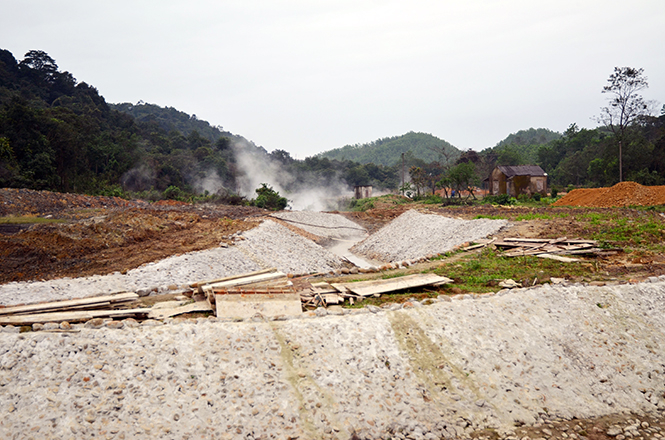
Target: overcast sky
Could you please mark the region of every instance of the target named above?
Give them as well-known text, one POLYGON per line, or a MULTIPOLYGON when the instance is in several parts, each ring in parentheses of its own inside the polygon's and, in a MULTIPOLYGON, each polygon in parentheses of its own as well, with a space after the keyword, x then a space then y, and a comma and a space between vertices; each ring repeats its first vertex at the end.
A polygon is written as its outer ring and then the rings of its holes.
POLYGON ((249 139, 269 150, 282 149, 301 159, 325 150, 402 134, 411 131, 430 133, 462 149, 482 149, 496 144, 511 133, 534 126, 563 131, 573 122, 584 128, 595 126, 594 118, 606 101, 601 91, 615 66, 643 67, 650 84, 643 97, 659 101, 658 113, 665 99, 665 0, 489 0, 428 1, 332 0, 191 0, 185 1, 1 0, 0 48, 10 50, 19 61, 29 49, 45 50, 61 69, 96 87, 109 103, 142 101, 176 108, 249 139))

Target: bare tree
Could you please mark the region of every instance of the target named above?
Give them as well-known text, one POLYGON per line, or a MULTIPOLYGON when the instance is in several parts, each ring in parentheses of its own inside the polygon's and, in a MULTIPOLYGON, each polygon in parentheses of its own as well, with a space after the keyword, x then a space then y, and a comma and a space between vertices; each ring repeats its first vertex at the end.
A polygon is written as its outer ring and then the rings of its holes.
POLYGON ((623 181, 622 164, 622 151, 626 130, 639 116, 649 115, 649 105, 638 92, 649 87, 647 79, 643 74, 643 68, 636 69, 629 67, 614 67, 614 73, 608 78, 608 84, 603 87, 602 93, 610 93, 609 106, 602 107, 599 121, 609 128, 618 140, 619 152, 619 182, 623 181))

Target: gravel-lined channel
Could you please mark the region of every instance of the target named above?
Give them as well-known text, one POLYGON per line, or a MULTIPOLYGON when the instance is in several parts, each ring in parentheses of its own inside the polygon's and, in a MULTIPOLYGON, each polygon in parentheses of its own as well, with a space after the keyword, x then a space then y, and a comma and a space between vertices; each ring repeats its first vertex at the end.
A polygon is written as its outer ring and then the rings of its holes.
MULTIPOLYGON (((353 255, 346 254, 348 246, 366 235, 363 228, 338 214, 301 212, 275 214, 312 234, 341 243, 335 253, 270 220, 265 221, 258 227, 248 231, 237 237, 234 246, 178 255, 131 270, 124 274, 118 273, 73 279, 67 278, 48 281, 9 283, 0 286, 0 305, 7 305, 83 297, 122 291, 134 291, 156 289, 165 293, 170 285, 180 287, 196 281, 212 279, 273 267, 290 274, 327 273, 343 266, 342 256, 353 260, 353 255)), ((408 211, 352 249, 366 258, 384 261, 399 261, 422 258, 430 254, 442 253, 463 242, 484 237, 497 231, 507 223, 502 220, 458 220, 436 215, 408 211)), ((357 265, 366 266, 374 262, 356 260, 357 265)))

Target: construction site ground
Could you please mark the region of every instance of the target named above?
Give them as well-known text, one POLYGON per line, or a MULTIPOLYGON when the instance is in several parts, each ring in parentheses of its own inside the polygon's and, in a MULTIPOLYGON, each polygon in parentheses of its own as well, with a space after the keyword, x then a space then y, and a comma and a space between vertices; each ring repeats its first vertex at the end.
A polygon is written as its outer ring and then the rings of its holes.
MULTIPOLYGON (((193 205, 176 202, 165 202, 152 204, 97 197, 23 190, 2 189, 0 193, 0 217, 5 220, 0 225, 0 283, 84 276, 125 271, 174 255, 211 248, 230 242, 229 236, 255 227, 260 219, 269 215, 269 211, 243 206, 211 205, 193 205)), ((341 213, 373 233, 410 208, 464 219, 485 218, 503 218, 512 221, 512 227, 499 233, 497 239, 512 236, 536 238, 592 238, 607 231, 607 223, 593 221, 598 216, 621 219, 623 223, 644 222, 645 218, 662 223, 665 219, 659 212, 625 208, 547 207, 508 207, 488 205, 444 208, 434 205, 385 203, 363 212, 345 212, 341 213)), ((665 238, 665 226, 641 237, 640 243, 629 240, 614 240, 609 245, 628 250, 596 261, 593 269, 597 277, 604 275, 609 279, 638 280, 665 273, 665 257, 657 248, 665 238)), ((428 267, 439 265, 440 260, 422 264, 428 267)), ((406 270, 412 273, 423 269, 423 265, 406 270)))
MULTIPOLYGON (((223 243, 231 243, 229 236, 255 227, 270 212, 252 207, 213 205, 193 205, 175 202, 154 203, 130 202, 118 199, 22 190, 0 189, 0 283, 73 277, 122 272, 174 255, 216 247, 223 243)), ((619 234, 606 245, 623 250, 613 255, 595 259, 585 266, 594 280, 612 282, 642 281, 648 278, 665 274, 665 258, 660 248, 665 237, 665 219, 660 212, 633 208, 557 207, 505 207, 489 205, 445 208, 435 205, 388 202, 362 212, 347 212, 341 213, 373 233, 410 208, 466 219, 483 217, 509 219, 511 227, 500 232, 496 237, 556 238, 561 236, 587 238, 607 235, 607 223, 597 219, 617 218, 624 224, 651 222, 659 226, 640 236, 637 242, 633 236, 625 238, 619 234)), ((517 435, 532 438, 571 438, 608 439, 618 435, 611 433, 618 427, 626 428, 623 432, 640 431, 640 438, 659 438, 665 425, 665 418, 622 413, 595 418, 546 419, 519 428, 517 435)), ((399 271, 406 273, 415 273, 464 258, 465 254, 457 253, 443 259, 425 262, 399 271)), ((496 438, 500 436, 495 430, 473 434, 479 438, 496 438)), ((333 280, 350 277, 357 279, 376 277, 376 274, 329 277, 333 280)), ((550 277, 565 276, 565 273, 550 273, 550 277)), ((153 303, 156 297, 144 300, 153 303)), ((456 294, 466 292, 453 289, 456 294)))

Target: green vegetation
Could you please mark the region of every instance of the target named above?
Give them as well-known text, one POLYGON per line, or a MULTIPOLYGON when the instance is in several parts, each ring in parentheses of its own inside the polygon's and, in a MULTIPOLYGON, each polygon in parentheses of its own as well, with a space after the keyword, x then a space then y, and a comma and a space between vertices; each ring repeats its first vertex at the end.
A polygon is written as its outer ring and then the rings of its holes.
POLYGON ((258 195, 256 199, 252 200, 251 204, 258 207, 275 211, 285 209, 288 204, 288 200, 284 197, 281 197, 279 193, 270 186, 262 182, 260 189, 259 187, 255 190, 258 195))
POLYGON ((481 253, 466 255, 460 260, 446 263, 445 259, 433 272, 439 275, 455 279, 455 284, 451 286, 468 292, 481 293, 501 290, 497 282, 508 278, 531 285, 535 278, 541 281, 548 280, 550 276, 581 276, 589 271, 580 266, 535 257, 515 258, 503 258, 492 249, 486 248, 481 253))
POLYGON ((331 181, 393 189, 398 186, 399 175, 398 168, 317 157, 295 160, 286 151, 276 150, 271 153, 247 140, 172 108, 143 103, 109 105, 93 86, 78 81, 68 72, 61 72, 53 59, 43 51, 29 51, 19 63, 10 52, 0 49, 0 187, 18 187, 34 189, 155 199, 198 200, 203 196, 208 200, 243 202, 242 198, 232 192, 245 172, 238 160, 239 155, 251 158, 251 164, 272 169, 280 166, 281 174, 290 176, 281 185, 286 192, 294 192, 304 188, 328 186, 331 181))
MULTIPOLYGON (((241 203, 247 202, 233 191, 240 186, 248 160, 256 168, 279 169, 285 181, 275 182, 287 194, 340 181, 350 189, 357 185, 371 185, 377 189, 397 190, 428 203, 440 203, 437 197, 428 197, 439 189, 445 205, 469 204, 476 196, 476 189, 497 165, 537 164, 549 174, 553 198, 560 187, 610 186, 618 182, 621 176, 646 185, 665 184, 665 113, 655 118, 641 110, 631 118, 616 123, 607 121, 616 101, 603 111, 605 126, 594 129, 580 129, 573 123, 563 135, 544 128, 523 130, 510 135, 495 146, 479 152, 459 150, 448 143, 429 134, 412 132, 360 145, 350 145, 301 160, 293 159, 287 151, 277 150, 270 153, 246 139, 172 108, 143 103, 109 105, 93 86, 76 80, 71 73, 59 70, 55 60, 43 51, 31 50, 18 62, 9 51, 0 49, 0 186, 130 197, 145 197, 149 199, 200 200, 241 203)), ((647 85, 641 69, 622 68, 615 71, 604 91, 613 95, 635 78, 641 88, 647 85)), ((534 197, 533 206, 546 206, 551 200, 534 197)), ((486 199, 488 203, 503 204, 514 203, 512 199, 486 199)), ((637 94, 634 103, 643 103, 637 94)), ((368 209, 366 204, 357 209, 368 209)))
POLYGON ((30 216, 7 216, 5 217, 0 217, 0 224, 32 224, 55 223, 63 223, 67 220, 62 219, 46 218, 42 217, 30 216))
POLYGON ((655 252, 665 252, 665 231, 662 224, 651 215, 645 215, 625 217, 614 211, 608 212, 593 212, 576 215, 574 220, 590 226, 590 238, 603 242, 606 247, 619 246, 630 248, 639 248, 655 252))
POLYGON ((389 167, 401 164, 403 154, 408 155, 407 161, 413 158, 426 162, 442 162, 444 155, 453 160, 460 156, 460 151, 449 143, 430 134, 410 132, 403 135, 379 139, 370 143, 350 145, 320 153, 317 157, 341 160, 350 160, 363 164, 372 163, 389 167))

